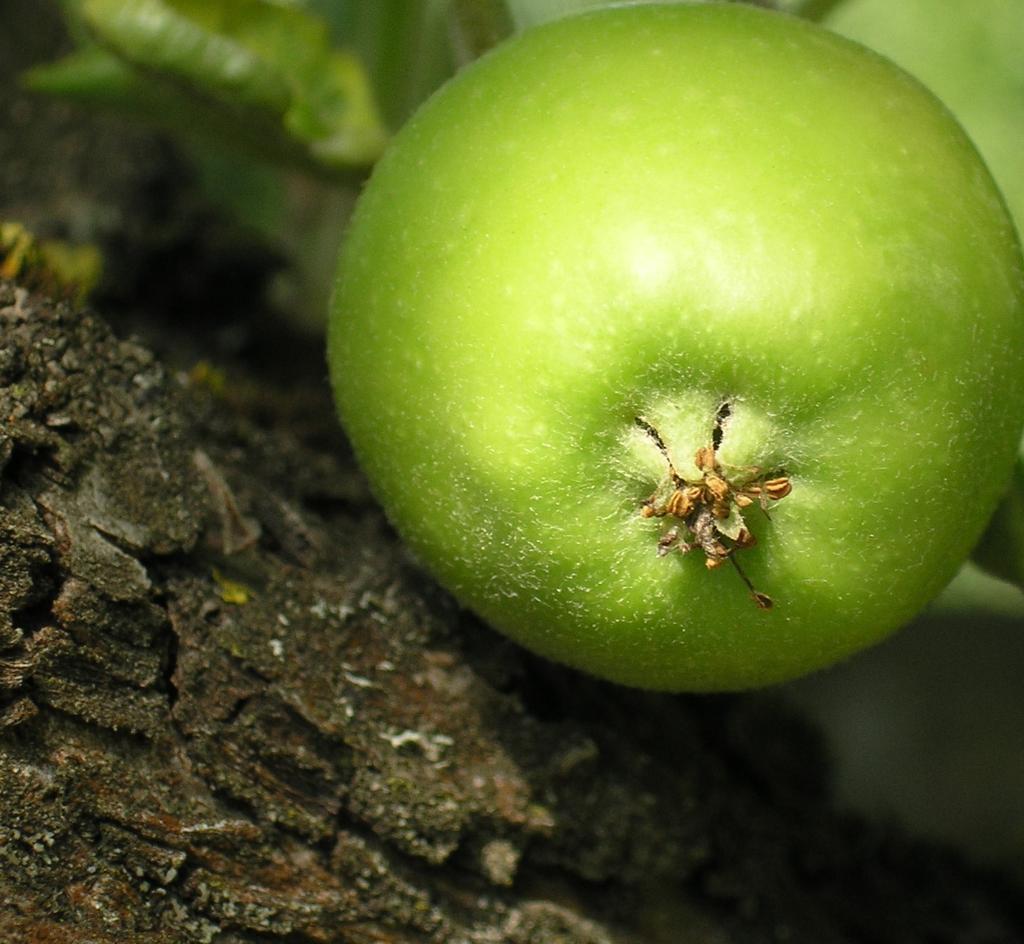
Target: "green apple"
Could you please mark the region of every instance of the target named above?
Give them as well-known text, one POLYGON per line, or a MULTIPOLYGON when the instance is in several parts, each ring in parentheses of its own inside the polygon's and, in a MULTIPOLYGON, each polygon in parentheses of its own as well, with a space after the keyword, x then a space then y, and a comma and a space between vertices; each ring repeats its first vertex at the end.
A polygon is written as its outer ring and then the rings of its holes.
POLYGON ((381 504, 423 563, 466 605, 522 644, 546 656, 626 684, 669 690, 738 689, 796 677, 873 643, 913 616, 954 575, 1007 484, 1024 417, 1024 263, 1001 197, 965 134, 929 92, 879 56, 801 20, 744 6, 649 4, 597 10, 528 30, 463 71, 428 102, 395 139, 360 200, 342 256, 329 334, 331 376, 344 425, 381 504))

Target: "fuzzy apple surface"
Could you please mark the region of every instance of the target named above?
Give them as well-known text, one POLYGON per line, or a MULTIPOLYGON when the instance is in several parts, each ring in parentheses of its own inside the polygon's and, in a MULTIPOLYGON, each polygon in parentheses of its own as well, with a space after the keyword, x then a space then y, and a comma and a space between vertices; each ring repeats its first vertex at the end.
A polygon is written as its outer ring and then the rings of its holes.
POLYGON ((505 633, 541 654, 625 684, 668 690, 734 690, 795 677, 866 647, 912 617, 949 580, 979 535, 1009 477, 1024 414, 1024 279, 1018 243, 998 192, 964 133, 931 94, 885 60, 805 22, 737 4, 622 6, 558 21, 522 34, 469 67, 433 97, 396 138, 361 197, 342 256, 329 333, 330 372, 343 423, 380 502, 420 559, 461 601, 505 633))

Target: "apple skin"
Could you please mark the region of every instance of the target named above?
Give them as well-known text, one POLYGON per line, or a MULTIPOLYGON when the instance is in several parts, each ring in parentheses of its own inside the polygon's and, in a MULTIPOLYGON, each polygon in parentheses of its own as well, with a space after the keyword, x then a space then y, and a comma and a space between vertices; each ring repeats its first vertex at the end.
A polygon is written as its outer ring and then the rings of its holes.
POLYGON ((396 138, 361 197, 343 250, 329 328, 330 371, 342 422, 385 512, 425 565, 467 606, 531 650, 620 683, 661 690, 734 690, 797 677, 872 644, 916 614, 950 579, 976 540, 1008 481, 1024 418, 1024 266, 1012 224, 990 176, 962 130, 929 92, 886 60, 804 21, 736 4, 648 5, 594 11, 526 31, 466 69, 431 99, 396 138), (681 476, 695 478, 694 454, 712 441, 716 412, 729 403, 717 455, 724 469, 785 472, 793 491, 764 514, 756 504, 744 513, 758 546, 735 552, 750 580, 776 604, 760 610, 732 568, 706 569, 701 552, 657 554, 657 542, 673 521, 641 516, 642 502, 667 479, 666 460, 635 418, 657 427, 681 476))

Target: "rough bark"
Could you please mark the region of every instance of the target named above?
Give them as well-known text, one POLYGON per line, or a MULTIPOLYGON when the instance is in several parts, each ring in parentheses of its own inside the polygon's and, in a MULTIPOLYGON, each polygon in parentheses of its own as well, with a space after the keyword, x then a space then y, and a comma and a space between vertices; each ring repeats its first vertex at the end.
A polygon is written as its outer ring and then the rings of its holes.
POLYGON ((1011 890, 947 854, 840 814, 829 805, 825 763, 815 733, 768 697, 688 698, 649 695, 608 685, 531 657, 463 613, 415 567, 385 524, 341 444, 324 446, 331 405, 205 374, 171 373, 141 345, 117 339, 97 316, 57 306, 5 282, 0 288, 0 724, 0 940, 50 942, 516 942, 1007 941, 1022 940, 1019 904, 1011 890))

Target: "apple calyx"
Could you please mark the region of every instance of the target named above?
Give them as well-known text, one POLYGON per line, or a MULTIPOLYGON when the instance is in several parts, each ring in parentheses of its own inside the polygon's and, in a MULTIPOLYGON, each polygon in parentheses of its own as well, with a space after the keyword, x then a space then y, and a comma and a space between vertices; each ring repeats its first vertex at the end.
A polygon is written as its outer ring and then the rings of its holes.
POLYGON ((768 502, 781 500, 792 491, 791 480, 781 470, 766 474, 756 467, 743 469, 739 476, 729 477, 719 462, 717 453, 722 440, 723 424, 731 413, 731 405, 725 401, 717 411, 710 444, 697 448, 694 461, 700 477, 689 481, 678 473, 662 436, 650 422, 639 416, 634 419, 634 424, 651 439, 664 458, 667 466, 667 482, 641 503, 640 514, 642 518, 667 517, 681 522, 662 533, 656 546, 658 556, 662 558, 674 550, 684 554, 697 549, 704 552, 706 569, 715 569, 729 561, 747 588, 759 609, 772 609, 772 598, 755 588, 735 557, 735 552, 756 545, 756 539, 747 526, 744 517, 745 510, 756 503, 767 517, 768 502))

